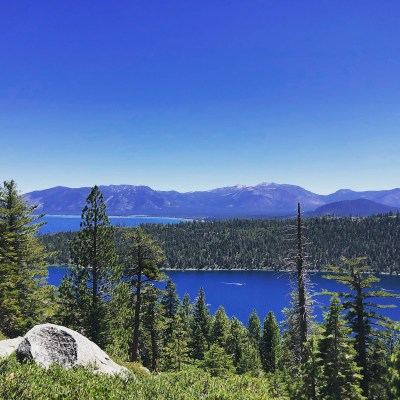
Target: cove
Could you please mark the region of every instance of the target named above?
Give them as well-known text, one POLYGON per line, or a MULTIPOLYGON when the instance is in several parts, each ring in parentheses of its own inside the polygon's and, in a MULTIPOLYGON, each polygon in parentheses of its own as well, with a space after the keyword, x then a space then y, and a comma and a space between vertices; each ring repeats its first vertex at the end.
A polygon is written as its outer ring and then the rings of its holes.
MULTIPOLYGON (((165 272, 177 286, 177 291, 181 298, 187 291, 192 303, 198 294, 201 287, 204 289, 207 303, 211 312, 214 313, 220 305, 224 306, 229 317, 235 316, 246 325, 250 313, 255 308, 262 321, 270 310, 274 312, 278 321, 282 321, 284 317, 282 310, 290 305, 290 294, 291 290, 290 273, 265 271, 215 271, 169 270, 165 272)), ((334 281, 323 278, 323 273, 309 273, 313 292, 317 293, 324 289, 331 291, 345 290, 344 286, 334 281)), ((400 276, 379 275, 381 280, 376 286, 400 295, 400 276)), ((394 304, 398 308, 387 308, 379 312, 395 320, 400 320, 400 299, 378 299, 379 304, 394 304)), ((62 278, 69 270, 65 267, 49 267, 48 283, 56 286, 60 284, 62 278)), ((315 313, 318 321, 322 320, 323 307, 329 304, 329 296, 316 295, 314 298, 315 302, 315 313)), ((165 288, 165 282, 156 285, 161 288, 165 288)))

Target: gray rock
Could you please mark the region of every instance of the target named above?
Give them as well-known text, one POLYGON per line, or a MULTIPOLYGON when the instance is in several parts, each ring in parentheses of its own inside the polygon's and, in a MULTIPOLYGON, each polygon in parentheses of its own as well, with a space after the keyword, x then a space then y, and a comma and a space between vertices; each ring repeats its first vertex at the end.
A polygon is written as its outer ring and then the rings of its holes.
POLYGON ((10 355, 14 352, 23 340, 23 338, 21 337, 16 337, 18 338, 2 340, 0 342, 0 358, 8 357, 10 355))
POLYGON ((46 368, 55 363, 64 367, 69 368, 76 365, 87 366, 93 366, 96 372, 110 374, 126 374, 128 370, 112 361, 109 356, 94 343, 79 333, 65 327, 51 324, 36 325, 27 333, 17 347, 17 358, 20 360, 33 360, 38 364, 46 368))

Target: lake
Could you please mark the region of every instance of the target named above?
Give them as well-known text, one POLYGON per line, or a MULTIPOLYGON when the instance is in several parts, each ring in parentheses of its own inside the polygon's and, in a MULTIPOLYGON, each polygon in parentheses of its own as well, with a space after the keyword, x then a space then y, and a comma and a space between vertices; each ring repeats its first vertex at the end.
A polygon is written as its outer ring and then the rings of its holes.
MULTIPOLYGON (((46 222, 46 224, 39 229, 39 232, 43 234, 71 231, 76 231, 80 229, 81 216, 71 215, 72 216, 64 215, 46 215, 38 221, 46 222)), ((168 224, 174 224, 182 222, 188 222, 192 221, 191 219, 156 217, 137 216, 123 217, 112 216, 108 218, 113 226, 135 227, 145 223, 168 224)))
MULTIPOLYGON (((212 313, 216 311, 219 306, 223 305, 229 317, 235 316, 244 323, 247 323, 248 316, 255 307, 262 320, 270 310, 274 311, 278 321, 282 321, 284 317, 281 311, 285 307, 289 307, 290 297, 290 274, 265 271, 164 271, 177 286, 177 290, 182 299, 186 291, 193 302, 202 286, 205 291, 206 300, 212 313)), ((314 292, 318 292, 323 289, 338 291, 344 288, 341 284, 324 278, 322 273, 312 273, 309 278, 314 286, 314 292)), ((393 293, 400 294, 400 276, 381 275, 379 286, 393 293)), ((395 320, 400 320, 400 299, 381 299, 380 304, 395 304, 398 308, 381 310, 383 314, 395 320)), ((67 269, 62 267, 49 267, 49 276, 48 283, 58 286, 67 269)), ((330 304, 328 296, 315 296, 316 303, 315 312, 319 321, 323 318, 321 306, 330 304)), ((164 287, 166 283, 162 283, 160 287, 164 287)))

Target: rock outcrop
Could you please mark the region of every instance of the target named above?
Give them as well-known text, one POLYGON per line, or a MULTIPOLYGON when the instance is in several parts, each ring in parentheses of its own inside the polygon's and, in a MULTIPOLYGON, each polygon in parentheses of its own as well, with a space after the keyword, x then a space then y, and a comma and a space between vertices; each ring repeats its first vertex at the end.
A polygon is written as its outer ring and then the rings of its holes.
POLYGON ((18 338, 2 340, 0 342, 0 358, 3 358, 8 356, 12 354, 23 340, 23 338, 21 337, 16 337, 18 338))
POLYGON ((3 347, 0 343, 0 349, 4 347, 4 356, 8 355, 12 353, 12 346, 16 347, 17 360, 33 360, 38 364, 46 368, 55 363, 64 367, 69 368, 76 365, 87 366, 93 366, 96 372, 110 374, 125 374, 128 370, 112 361, 109 356, 94 343, 79 333, 65 327, 51 324, 36 325, 22 338, 13 339, 0 342, 8 342, 3 347))

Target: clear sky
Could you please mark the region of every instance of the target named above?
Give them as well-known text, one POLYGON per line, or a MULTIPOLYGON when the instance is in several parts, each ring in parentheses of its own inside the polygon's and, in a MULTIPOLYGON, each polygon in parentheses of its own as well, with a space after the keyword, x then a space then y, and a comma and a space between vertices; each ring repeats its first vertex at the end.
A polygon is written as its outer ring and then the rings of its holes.
POLYGON ((19 1, 0 1, 0 180, 14 178, 23 192, 60 185, 75 187, 97 184, 144 184, 157 189, 200 190, 240 183, 250 185, 266 181, 296 184, 318 193, 329 193, 341 188, 360 190, 400 187, 400 1, 396 0, 188 0, 133 0, 103 1, 61 0, 19 1))

